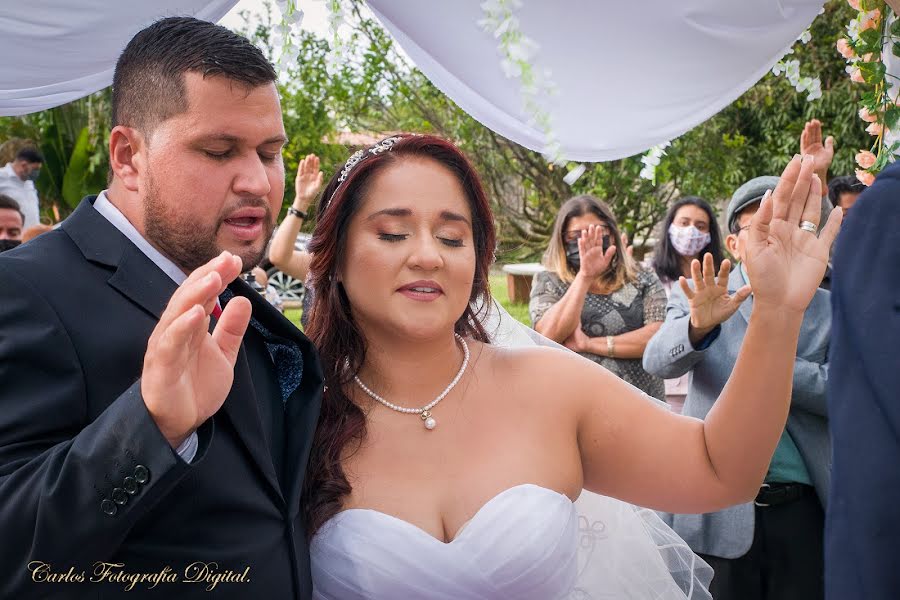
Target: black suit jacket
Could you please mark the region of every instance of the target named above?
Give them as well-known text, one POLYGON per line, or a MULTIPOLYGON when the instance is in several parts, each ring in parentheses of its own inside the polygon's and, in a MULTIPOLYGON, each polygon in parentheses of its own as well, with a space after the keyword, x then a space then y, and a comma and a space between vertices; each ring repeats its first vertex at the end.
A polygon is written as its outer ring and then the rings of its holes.
POLYGON ((826 521, 826 597, 831 600, 859 599, 874 600, 900 598, 900 556, 896 550, 900 532, 900 366, 900 161, 886 168, 852 206, 838 238, 833 262, 832 297, 833 319, 830 378, 828 384, 829 421, 833 440, 833 474, 826 521))
POLYGON ((297 346, 303 354, 302 380, 285 404, 285 482, 280 486, 265 439, 245 349, 238 355, 233 386, 221 410, 199 429, 199 451, 190 465, 182 461, 164 439, 144 406, 139 381, 147 341, 176 286, 172 280, 92 207, 93 198, 86 199, 60 228, 0 256, 0 598, 108 598, 149 596, 171 598, 308 598, 311 594, 308 547, 300 513, 300 491, 321 401, 322 376, 314 349, 306 337, 241 280, 230 285, 232 292, 251 298, 254 318, 271 332, 297 346), (208 572, 245 580, 198 583, 184 581, 200 577, 191 563, 209 564, 208 572), (152 580, 134 583, 118 574, 164 573, 155 587, 152 580), (108 568, 109 577, 94 575, 99 561, 124 565, 108 568), (67 581, 44 581, 52 571, 67 581))

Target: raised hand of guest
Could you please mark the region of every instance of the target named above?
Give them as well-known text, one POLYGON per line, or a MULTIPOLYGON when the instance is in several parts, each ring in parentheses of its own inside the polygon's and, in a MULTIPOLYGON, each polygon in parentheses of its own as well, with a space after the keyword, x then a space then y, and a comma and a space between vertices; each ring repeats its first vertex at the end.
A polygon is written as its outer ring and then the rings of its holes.
POLYGON ((607 271, 616 253, 616 245, 610 245, 604 253, 603 246, 603 228, 597 225, 590 225, 584 232, 578 240, 578 244, 580 256, 580 264, 579 275, 592 279, 598 277, 607 271))
POLYGON ((690 308, 690 339, 695 345, 713 329, 731 317, 752 292, 750 286, 746 285, 729 295, 728 286, 731 263, 727 259, 722 262, 718 276, 716 278, 713 256, 708 252, 703 258, 703 266, 697 258, 692 261, 691 272, 694 289, 690 288, 684 276, 678 278, 681 288, 688 300, 690 308))
POLYGON ((834 138, 830 136, 823 140, 822 124, 817 118, 806 123, 800 137, 800 155, 811 155, 815 161, 816 173, 819 177, 822 187, 822 191, 826 193, 827 174, 834 157, 834 138))
POLYGON ((322 186, 324 174, 320 170, 320 159, 314 154, 309 154, 300 161, 295 181, 295 199, 293 203, 293 207, 304 212, 312 202, 322 186))

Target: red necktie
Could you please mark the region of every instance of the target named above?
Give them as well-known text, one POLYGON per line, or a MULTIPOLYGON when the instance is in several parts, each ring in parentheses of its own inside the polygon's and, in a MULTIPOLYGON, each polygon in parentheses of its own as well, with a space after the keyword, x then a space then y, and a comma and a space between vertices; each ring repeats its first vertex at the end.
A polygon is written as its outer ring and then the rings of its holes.
POLYGON ((219 305, 218 302, 214 307, 211 314, 217 320, 219 319, 222 313, 222 309, 219 305))

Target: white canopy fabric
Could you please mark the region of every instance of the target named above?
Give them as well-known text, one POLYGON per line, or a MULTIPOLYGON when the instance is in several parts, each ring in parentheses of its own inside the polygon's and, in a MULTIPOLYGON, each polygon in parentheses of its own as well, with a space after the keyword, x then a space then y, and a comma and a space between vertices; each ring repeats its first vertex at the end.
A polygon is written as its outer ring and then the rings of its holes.
MULTIPOLYGON (((819 13, 824 0, 646 0, 642 2, 575 0, 525 0, 516 12, 520 31, 541 46, 531 64, 540 69, 549 68, 559 93, 549 101, 553 128, 566 158, 579 161, 601 161, 630 156, 678 136, 706 120, 740 96, 772 67, 819 13)), ((481 123, 519 144, 538 151, 544 148, 544 133, 528 125, 518 81, 506 77, 501 69, 497 39, 476 24, 483 16, 480 0, 368 0, 369 6, 419 68, 441 90, 481 123)))
POLYGON ((222 18, 238 0, 42 0, 38 2, 0 2, 0 116, 21 115, 41 111, 85 96, 111 84, 116 60, 127 43, 135 34, 154 20, 170 16, 191 15, 214 22, 222 18))
MULTIPOLYGON (((554 131, 566 158, 581 161, 610 160, 639 153, 654 145, 675 138, 725 107, 764 75, 820 11, 822 0, 646 0, 642 3, 577 0, 529 0, 516 12, 522 32, 541 46, 532 61, 538 69, 550 68, 558 93, 547 104, 554 131)), ((0 3, 0 115, 19 115, 42 110, 79 98, 110 84, 116 58, 133 34, 157 18, 185 13, 217 22, 237 0, 119 0, 43 0, 39 3, 0 3)), ((501 68, 497 40, 476 24, 484 17, 479 0, 369 0, 369 5, 415 63, 443 92, 484 125, 527 147, 540 151, 544 146, 544 133, 529 124, 531 116, 524 113, 519 80, 506 78, 501 68)))

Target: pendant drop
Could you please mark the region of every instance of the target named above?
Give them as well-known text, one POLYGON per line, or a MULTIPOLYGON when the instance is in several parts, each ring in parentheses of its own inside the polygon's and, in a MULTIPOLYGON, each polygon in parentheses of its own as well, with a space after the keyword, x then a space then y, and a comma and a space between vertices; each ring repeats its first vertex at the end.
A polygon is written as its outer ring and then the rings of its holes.
POLYGON ((424 410, 420 415, 424 423, 425 428, 429 430, 433 430, 437 424, 436 420, 432 417, 430 411, 424 410))

